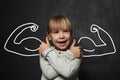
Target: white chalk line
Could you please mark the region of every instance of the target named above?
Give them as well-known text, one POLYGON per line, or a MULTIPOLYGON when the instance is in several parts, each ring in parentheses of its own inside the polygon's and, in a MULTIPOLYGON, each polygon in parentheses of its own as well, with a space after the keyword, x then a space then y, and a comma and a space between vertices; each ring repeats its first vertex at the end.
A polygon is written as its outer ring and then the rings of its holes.
MULTIPOLYGON (((9 40, 14 33, 19 29, 23 27, 24 27, 25 27, 23 30, 20 31, 16 36, 13 42, 14 44, 19 45, 25 40, 30 39, 34 39, 40 42, 43 42, 41 40, 35 37, 28 37, 23 39, 19 42, 16 42, 16 40, 18 37, 19 36, 21 35, 19 34, 23 34, 21 33, 27 29, 29 29, 33 32, 36 32, 38 30, 39 26, 37 24, 30 22, 31 23, 26 23, 19 26, 12 32, 6 41, 4 47, 5 50, 12 53, 22 56, 30 57, 33 56, 37 56, 40 54, 28 54, 30 55, 20 53, 12 50, 7 49, 6 46, 9 40), (33 25, 32 26, 28 26, 29 25, 33 25), (27 26, 26 28, 25 26, 27 26)), ((36 51, 40 48, 34 49, 30 49, 26 47, 25 48, 24 46, 25 50, 32 51, 36 51)))
MULTIPOLYGON (((89 55, 85 55, 83 54, 83 57, 95 57, 95 56, 104 56, 104 55, 114 54, 116 51, 115 45, 111 37, 105 30, 99 27, 98 25, 94 24, 91 25, 90 30, 92 33, 97 33, 97 34, 101 42, 103 43, 98 45, 94 42, 95 41, 90 38, 90 37, 81 37, 81 38, 79 38, 78 43, 80 43, 80 42, 82 39, 87 39, 90 40, 94 44, 95 47, 109 46, 109 45, 107 45, 102 39, 99 33, 99 30, 102 30, 110 38, 110 40, 113 46, 114 51, 113 52, 101 53, 101 54, 89 54, 89 55), (98 30, 98 29, 100 29, 98 30)), ((83 49, 83 51, 91 53, 91 52, 94 52, 95 51, 95 49, 91 49, 90 51, 89 49, 83 49)), ((89 45, 89 44, 88 44, 89 45)))

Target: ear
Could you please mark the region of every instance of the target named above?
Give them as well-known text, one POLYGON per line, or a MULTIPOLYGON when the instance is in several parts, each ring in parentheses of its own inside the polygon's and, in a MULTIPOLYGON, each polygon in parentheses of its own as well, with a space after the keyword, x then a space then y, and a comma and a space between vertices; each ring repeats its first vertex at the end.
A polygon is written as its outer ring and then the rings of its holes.
POLYGON ((49 32, 46 32, 48 39, 51 40, 50 34, 47 33, 49 32))

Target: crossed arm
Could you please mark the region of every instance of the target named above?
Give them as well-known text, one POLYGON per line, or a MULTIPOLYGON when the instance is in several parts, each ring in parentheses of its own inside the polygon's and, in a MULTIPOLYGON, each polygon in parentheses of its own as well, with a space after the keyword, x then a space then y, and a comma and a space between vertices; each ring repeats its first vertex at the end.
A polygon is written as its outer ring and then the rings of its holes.
POLYGON ((71 56, 71 59, 63 59, 63 57, 58 57, 58 54, 54 52, 51 48, 48 49, 44 51, 44 52, 40 57, 40 63, 43 74, 49 79, 53 79, 59 76, 60 75, 66 78, 70 78, 73 74, 75 74, 77 70, 78 70, 80 65, 81 59, 77 58, 75 58, 75 57, 68 49, 67 53, 71 56))
POLYGON ((49 63, 44 57, 40 55, 40 64, 42 72, 44 75, 46 77, 51 80, 55 78, 59 75, 49 63))

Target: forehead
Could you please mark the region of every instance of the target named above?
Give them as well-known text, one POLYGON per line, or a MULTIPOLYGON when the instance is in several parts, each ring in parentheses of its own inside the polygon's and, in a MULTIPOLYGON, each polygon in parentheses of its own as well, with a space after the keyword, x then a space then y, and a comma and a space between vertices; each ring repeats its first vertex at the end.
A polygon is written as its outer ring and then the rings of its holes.
POLYGON ((70 30, 70 26, 68 22, 64 20, 60 20, 56 21, 53 21, 50 26, 50 33, 52 31, 65 30, 70 30))

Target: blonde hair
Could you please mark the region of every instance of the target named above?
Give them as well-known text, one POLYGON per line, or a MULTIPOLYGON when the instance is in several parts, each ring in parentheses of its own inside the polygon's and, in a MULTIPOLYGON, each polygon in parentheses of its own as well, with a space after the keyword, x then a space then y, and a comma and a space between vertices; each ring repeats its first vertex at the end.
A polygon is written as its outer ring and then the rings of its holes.
POLYGON ((67 16, 61 15, 54 15, 56 16, 51 17, 49 21, 47 31, 49 35, 51 32, 59 31, 57 30, 62 30, 66 29, 68 32, 69 30, 72 35, 72 26, 70 21, 71 20, 66 17, 67 16))

